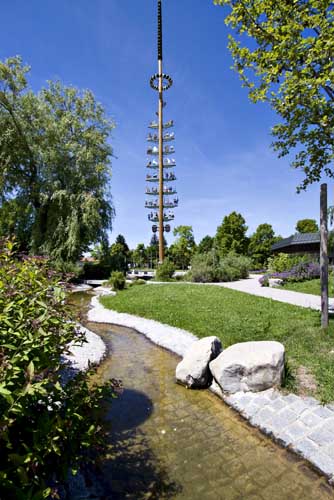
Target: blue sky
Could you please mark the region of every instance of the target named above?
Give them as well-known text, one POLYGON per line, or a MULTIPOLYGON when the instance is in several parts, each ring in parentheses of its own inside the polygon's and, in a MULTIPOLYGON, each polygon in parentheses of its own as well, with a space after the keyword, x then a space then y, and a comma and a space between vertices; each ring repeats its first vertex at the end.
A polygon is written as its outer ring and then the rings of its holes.
MULTIPOLYGON (((261 222, 271 223, 276 232, 284 236, 291 234, 298 219, 308 217, 318 219, 319 185, 311 186, 306 193, 297 194, 295 189, 302 179, 302 174, 291 169, 288 159, 277 159, 270 147, 270 129, 278 120, 266 104, 251 104, 235 73, 231 70, 232 60, 226 47, 228 31, 224 23, 225 9, 213 5, 213 0, 164 0, 164 71, 173 76, 174 86, 166 94, 165 118, 175 120, 177 175, 177 188, 181 206, 175 210, 175 225, 183 224, 192 225, 197 243, 206 234, 213 235, 224 216, 234 210, 243 214, 252 233, 261 222)), ((144 204, 147 124, 155 117, 157 95, 149 86, 149 77, 157 71, 156 52, 156 0, 59 0, 55 2, 38 0, 12 0, 1 3, 2 24, 0 34, 0 60, 19 53, 32 68, 30 81, 36 91, 49 79, 61 79, 64 83, 91 89, 117 124, 112 137, 114 152, 118 159, 113 161, 112 190, 116 212, 111 242, 121 232, 132 248, 139 242, 148 243, 152 234, 144 204)))

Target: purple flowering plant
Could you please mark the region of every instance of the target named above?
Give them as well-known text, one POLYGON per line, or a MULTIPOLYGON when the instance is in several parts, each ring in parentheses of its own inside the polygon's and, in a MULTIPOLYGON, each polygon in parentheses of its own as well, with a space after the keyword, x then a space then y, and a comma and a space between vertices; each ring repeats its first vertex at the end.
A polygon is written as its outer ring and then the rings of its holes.
POLYGON ((311 262, 307 263, 301 262, 293 267, 289 271, 269 273, 263 276, 259 279, 259 283, 263 286, 269 286, 269 278, 274 278, 281 279, 283 283, 292 282, 299 282, 319 278, 320 276, 320 265, 315 262, 311 262))

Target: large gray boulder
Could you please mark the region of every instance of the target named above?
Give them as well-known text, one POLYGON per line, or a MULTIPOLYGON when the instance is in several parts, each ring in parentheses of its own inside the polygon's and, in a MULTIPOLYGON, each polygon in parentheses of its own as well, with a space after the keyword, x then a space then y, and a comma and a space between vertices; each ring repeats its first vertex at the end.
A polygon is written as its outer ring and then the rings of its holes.
POLYGON ((212 381, 212 376, 209 367, 209 363, 219 355, 222 350, 222 346, 220 340, 214 336, 210 336, 194 342, 186 353, 182 361, 176 366, 176 380, 189 388, 195 388, 208 387, 212 381))
POLYGON ((261 391, 281 384, 284 374, 284 367, 285 351, 284 347, 281 343, 274 341, 256 341, 234 344, 225 350, 214 360, 210 364, 210 369, 215 380, 225 392, 234 393, 240 391, 261 391))

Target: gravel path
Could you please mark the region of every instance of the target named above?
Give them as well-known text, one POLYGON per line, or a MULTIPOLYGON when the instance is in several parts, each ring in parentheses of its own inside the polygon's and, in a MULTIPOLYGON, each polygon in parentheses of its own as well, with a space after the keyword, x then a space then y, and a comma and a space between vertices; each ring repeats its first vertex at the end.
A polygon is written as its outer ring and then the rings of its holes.
MULTIPOLYGON (((223 394, 219 386, 214 382, 211 389, 253 425, 285 447, 287 447, 309 461, 313 466, 327 477, 332 484, 334 480, 334 405, 321 405, 319 401, 313 398, 300 397, 293 394, 284 395, 280 391, 272 389, 257 393, 247 393, 241 392, 231 395, 223 394)), ((148 337, 151 341, 182 356, 190 346, 198 338, 189 332, 140 317, 107 309, 100 303, 98 297, 94 297, 91 303, 92 307, 88 314, 88 320, 95 322, 117 324, 134 329, 148 337)), ((248 293, 253 289, 259 292, 255 294, 306 307, 312 307, 312 302, 307 302, 304 294, 271 289, 258 289, 254 278, 241 282, 222 285, 248 293), (294 299, 294 295, 303 296, 298 300, 294 299), (282 291, 286 300, 282 300, 282 291), (267 294, 262 295, 262 290, 267 294)), ((313 303, 314 309, 318 305, 313 303)))

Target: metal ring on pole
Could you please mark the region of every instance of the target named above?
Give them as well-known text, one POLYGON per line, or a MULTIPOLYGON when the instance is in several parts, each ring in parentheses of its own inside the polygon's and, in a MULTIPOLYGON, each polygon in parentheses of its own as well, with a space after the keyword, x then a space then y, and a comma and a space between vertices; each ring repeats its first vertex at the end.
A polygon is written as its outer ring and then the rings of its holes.
MULTIPOLYGON (((166 74, 162 74, 163 84, 163 88, 162 86, 163 91, 165 91, 169 89, 173 84, 173 80, 170 76, 166 74)), ((150 82, 150 84, 151 88, 157 91, 159 91, 159 79, 160 75, 159 74, 155 74, 151 77, 150 82)))

